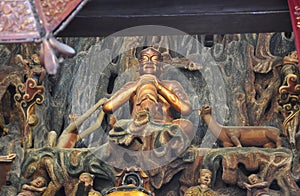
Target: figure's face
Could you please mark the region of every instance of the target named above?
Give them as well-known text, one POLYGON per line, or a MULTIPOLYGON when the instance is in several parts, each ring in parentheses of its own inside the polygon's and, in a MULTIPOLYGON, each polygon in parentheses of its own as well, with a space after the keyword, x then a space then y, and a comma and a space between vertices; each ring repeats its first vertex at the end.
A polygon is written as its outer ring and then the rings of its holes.
POLYGON ((298 59, 298 55, 296 51, 292 51, 294 52, 291 52, 290 56, 292 57, 290 58, 297 59, 298 59))
POLYGON ((41 187, 45 186, 46 183, 44 178, 40 177, 37 178, 32 181, 31 180, 31 185, 37 188, 41 188, 41 187))
POLYGON ((81 174, 79 178, 79 182, 80 181, 85 183, 85 187, 89 186, 90 184, 92 187, 93 183, 93 179, 87 174, 81 174))
POLYGON ((140 63, 140 73, 143 74, 151 74, 155 75, 159 73, 160 65, 161 61, 160 60, 160 53, 157 51, 153 49, 147 49, 149 50, 142 51, 141 54, 139 61, 140 63))
POLYGON ((202 184, 207 185, 207 186, 210 185, 211 181, 211 174, 207 172, 202 172, 200 175, 199 181, 201 185, 202 184))
POLYGON ((253 184, 255 184, 259 182, 259 178, 255 175, 250 175, 248 178, 250 183, 253 184))

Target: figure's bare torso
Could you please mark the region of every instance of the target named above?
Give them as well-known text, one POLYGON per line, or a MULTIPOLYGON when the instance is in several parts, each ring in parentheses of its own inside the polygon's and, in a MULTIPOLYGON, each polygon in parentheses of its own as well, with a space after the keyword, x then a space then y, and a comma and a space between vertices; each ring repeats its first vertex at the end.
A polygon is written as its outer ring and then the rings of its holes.
POLYGON ((150 113, 152 120, 156 122, 170 122, 174 119, 173 118, 170 113, 170 109, 171 105, 165 100, 165 98, 158 93, 156 88, 153 84, 149 83, 147 83, 137 89, 136 93, 132 96, 130 101, 132 109, 132 113, 131 115, 133 118, 136 114, 136 113, 142 110, 148 110, 150 113))

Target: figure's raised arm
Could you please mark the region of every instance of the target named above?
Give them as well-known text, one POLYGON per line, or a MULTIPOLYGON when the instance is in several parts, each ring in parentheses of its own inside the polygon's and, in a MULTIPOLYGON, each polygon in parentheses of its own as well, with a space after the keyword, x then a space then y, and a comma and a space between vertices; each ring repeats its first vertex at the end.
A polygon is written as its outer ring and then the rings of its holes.
POLYGON ((170 105, 179 112, 184 115, 187 115, 191 113, 192 111, 192 107, 188 97, 180 83, 176 81, 164 81, 160 83, 158 83, 157 90, 158 88, 158 93, 165 98, 170 105))
POLYGON ((22 187, 23 190, 25 190, 37 192, 44 192, 45 191, 47 187, 38 187, 31 185, 24 184, 22 187))
POLYGON ((117 109, 127 102, 135 93, 137 88, 137 83, 135 82, 130 82, 126 84, 114 94, 113 94, 111 98, 107 100, 106 104, 105 102, 102 108, 104 112, 108 113, 112 113, 117 109))

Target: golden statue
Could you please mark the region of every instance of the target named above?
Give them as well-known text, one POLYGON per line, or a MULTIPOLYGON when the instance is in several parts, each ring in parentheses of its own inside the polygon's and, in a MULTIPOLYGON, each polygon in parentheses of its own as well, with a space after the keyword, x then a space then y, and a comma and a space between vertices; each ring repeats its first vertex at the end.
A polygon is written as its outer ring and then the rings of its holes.
POLYGON ((158 77, 163 70, 162 63, 162 57, 160 52, 152 47, 150 47, 141 51, 139 60, 140 64, 139 71, 141 75, 137 81, 133 81, 126 84, 109 99, 103 106, 103 110, 106 112, 111 113, 128 101, 130 102, 132 112, 131 115, 132 118, 140 111, 144 109, 149 111, 151 116, 155 122, 159 122, 176 124, 188 132, 194 128, 191 122, 184 119, 174 119, 170 110, 172 108, 184 115, 190 114, 192 110, 190 101, 188 97, 180 83, 176 81, 162 80, 160 81, 158 77))
MULTIPOLYGON (((193 137, 194 125, 189 120, 175 117, 174 111, 182 115, 189 115, 192 111, 192 107, 188 96, 179 82, 174 80, 160 80, 159 77, 163 70, 162 56, 159 51, 152 47, 148 47, 140 52, 139 63, 139 70, 140 76, 137 81, 132 81, 127 83, 120 89, 109 99, 104 104, 102 108, 105 113, 112 113, 126 103, 129 102, 131 114, 131 121, 121 121, 111 125, 113 129, 110 131, 110 135, 116 143, 128 146, 131 145, 135 135, 150 135, 145 126, 150 126, 150 131, 154 129, 158 130, 160 126, 163 131, 165 125, 168 129, 172 126, 177 126, 190 141, 193 137), (122 139, 120 135, 125 136, 122 139), (122 126, 122 130, 118 129, 122 126)), ((146 142, 142 147, 133 147, 133 149, 145 149, 149 150, 149 143, 146 142)), ((170 139, 165 139, 166 144, 170 139)), ((169 135, 174 135, 170 133, 169 135)))
POLYGON ((82 115, 75 119, 63 132, 58 139, 57 148, 67 148, 74 147, 76 141, 95 130, 101 125, 105 113, 112 114, 110 117, 109 141, 96 148, 93 153, 102 160, 121 169, 134 165, 144 169, 157 168, 173 160, 183 154, 185 150, 189 147, 194 134, 195 128, 192 122, 187 119, 191 116, 192 110, 192 106, 188 96, 181 84, 177 81, 173 80, 165 80, 161 79, 163 76, 162 71, 168 67, 162 61, 162 56, 160 52, 152 47, 148 47, 140 52, 139 63, 139 69, 140 77, 135 81, 128 82, 113 94, 109 99, 103 98, 82 115), (77 127, 94 112, 102 106, 102 108, 95 123, 78 135, 76 131, 77 127), (118 119, 113 117, 119 117, 116 111, 117 109, 125 115, 118 119), (129 112, 126 107, 127 103, 129 103, 129 112))

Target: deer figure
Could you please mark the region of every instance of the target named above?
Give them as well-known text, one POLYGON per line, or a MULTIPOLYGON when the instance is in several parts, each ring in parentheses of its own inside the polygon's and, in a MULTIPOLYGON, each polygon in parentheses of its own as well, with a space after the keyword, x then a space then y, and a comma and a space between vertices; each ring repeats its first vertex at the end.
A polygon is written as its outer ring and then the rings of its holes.
POLYGON ((223 144, 224 147, 251 147, 256 146, 254 147, 274 148, 278 148, 282 146, 282 141, 280 137, 280 131, 278 128, 270 126, 224 126, 219 124, 214 118, 211 114, 211 107, 207 105, 203 105, 198 111, 200 116, 203 118, 209 129, 223 144))

